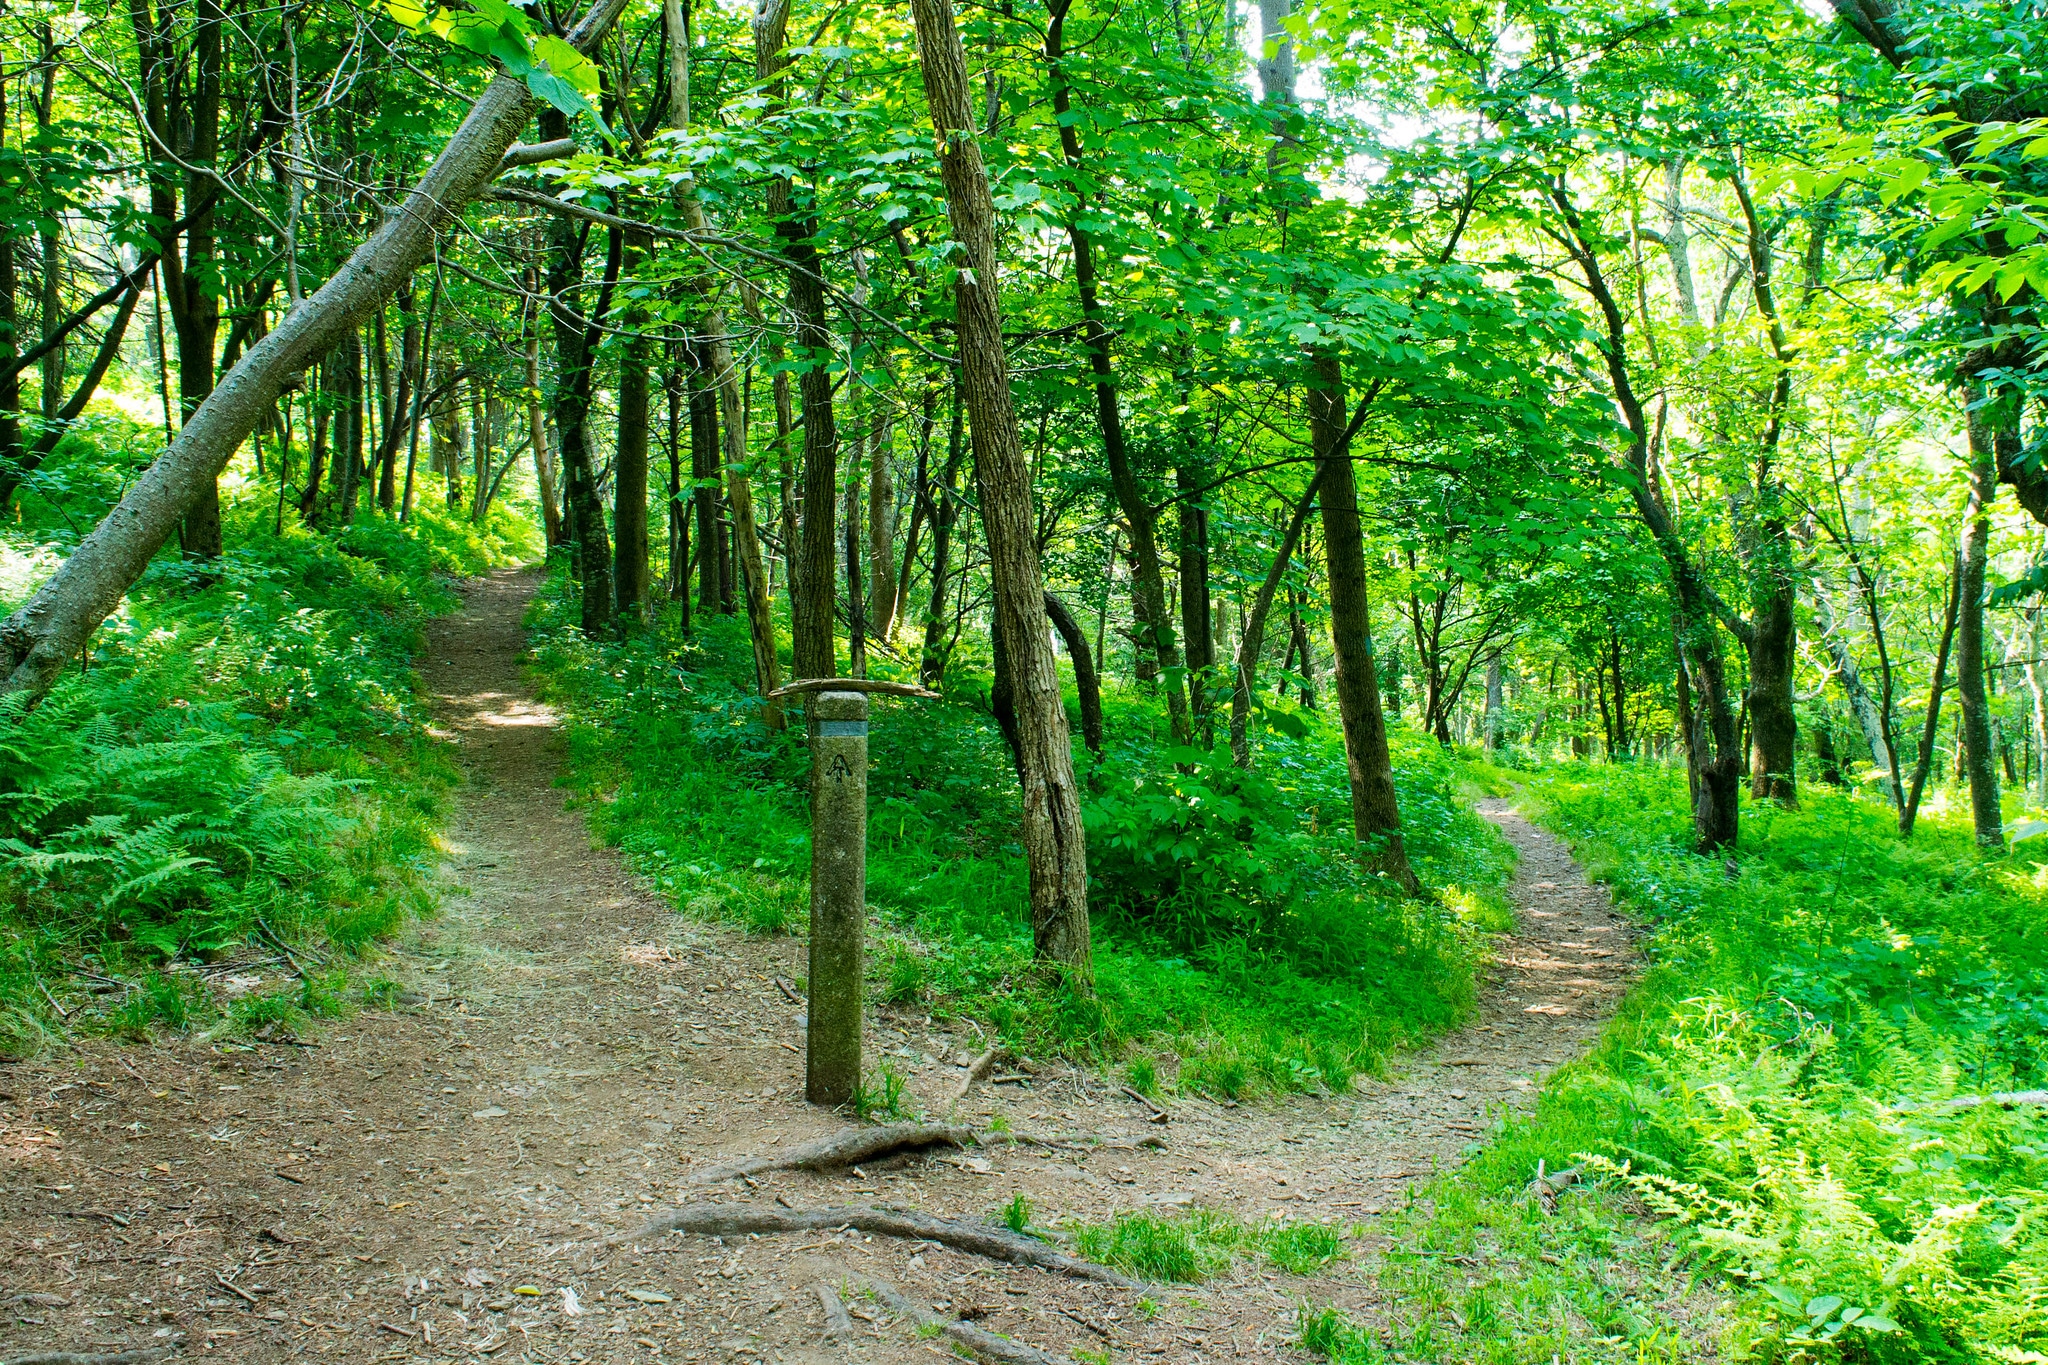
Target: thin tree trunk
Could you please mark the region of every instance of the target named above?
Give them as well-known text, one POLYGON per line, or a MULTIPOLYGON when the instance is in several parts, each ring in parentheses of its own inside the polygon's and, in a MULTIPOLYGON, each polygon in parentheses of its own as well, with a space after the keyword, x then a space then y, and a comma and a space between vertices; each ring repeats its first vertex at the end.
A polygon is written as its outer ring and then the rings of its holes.
POLYGON ((1175 468, 1176 492, 1178 499, 1179 608, 1192 724, 1200 729, 1200 742, 1205 749, 1213 745, 1213 701, 1209 692, 1218 690, 1213 676, 1217 657, 1210 593, 1209 527, 1207 510, 1201 504, 1203 471, 1184 465, 1175 468))
MULTIPOLYGON (((799 679, 832 677, 837 666, 833 624, 836 593, 836 505, 838 440, 829 367, 834 342, 828 328, 822 260, 812 239, 817 233, 813 208, 797 209, 793 185, 788 177, 776 176, 769 183, 766 203, 789 267, 789 305, 796 319, 795 346, 801 366, 798 380, 804 430, 802 527, 799 563, 793 567, 792 628, 793 671, 799 679)), ((786 35, 791 0, 764 0, 753 21, 757 81, 771 85, 771 98, 779 101, 787 62, 786 35)))
POLYGON ((1264 649, 1264 634, 1274 598, 1293 559, 1321 484, 1320 470, 1293 509, 1278 549, 1250 609, 1237 651, 1228 738, 1235 766, 1248 771, 1252 765, 1248 728, 1259 659, 1264 649))
POLYGON ((667 594, 679 609, 681 629, 687 634, 691 628, 691 611, 689 574, 691 502, 684 494, 682 468, 684 420, 688 389, 687 366, 675 367, 673 349, 670 358, 672 367, 663 382, 668 404, 668 454, 669 470, 667 515, 668 537, 667 594))
POLYGON ((1100 755, 1104 737, 1099 681, 1085 633, 1072 613, 1057 596, 1047 591, 1045 595, 1046 614, 1065 645, 1074 671, 1084 744, 1093 754, 1100 755))
POLYGON ((897 612, 895 563, 893 559, 897 511, 892 463, 893 427, 886 415, 878 416, 868 452, 870 469, 868 499, 869 618, 874 637, 886 647, 893 635, 897 612))
POLYGON ((1958 626, 1960 595, 1963 574, 1960 553, 1951 557, 1950 586, 1945 609, 1943 629, 1938 646, 1915 764, 1899 816, 1900 838, 1911 838, 1923 791, 1933 763, 1948 662, 1958 626))
POLYGON ((1969 464, 1966 473, 1969 490, 1961 545, 1957 637, 1957 685, 1963 745, 1976 843, 1986 849, 2003 848, 2004 839, 1988 697, 1986 692, 1984 599, 1990 534, 1990 513, 1997 491, 1998 444, 2018 445, 2016 404, 2007 398, 1973 404, 1968 415, 1969 464))
POLYGON ((843 491, 843 506, 840 513, 843 535, 847 588, 846 608, 849 672, 853 677, 865 677, 867 668, 866 652, 867 626, 861 546, 860 507, 862 480, 860 443, 857 439, 849 461, 849 475, 843 491))
POLYGON ((718 611, 720 587, 717 549, 716 479, 719 447, 717 398, 706 368, 703 343, 699 340, 690 344, 690 390, 689 413, 692 477, 695 483, 693 502, 696 553, 698 565, 697 611, 708 616, 718 611))
POLYGON ((528 429, 540 498, 546 544, 551 550, 567 543, 554 460, 549 448, 546 418, 541 399, 540 342, 537 316, 528 328, 526 338, 526 376, 528 429))
POLYGON ((1317 463, 1328 586, 1336 690, 1350 781, 1355 839, 1366 848, 1366 865, 1394 880, 1411 896, 1422 890, 1406 854, 1372 646, 1364 544, 1355 473, 1344 434, 1348 410, 1341 364, 1334 352, 1319 350, 1312 355, 1315 385, 1309 393, 1312 436, 1317 463))
POLYGON ((947 641, 950 562, 953 534, 959 515, 958 480, 964 457, 963 408, 956 374, 952 391, 947 460, 936 489, 932 519, 932 554, 931 589, 925 620, 924 642, 920 662, 920 682, 928 688, 936 687, 943 679, 950 651, 947 641))
POLYGON ((1623 459, 1630 473, 1629 490, 1639 515, 1664 557, 1672 586, 1678 645, 1688 668, 1695 724, 1687 746, 1693 791, 1696 850, 1704 856, 1733 846, 1739 834, 1739 793, 1743 754, 1727 687, 1724 660, 1709 588, 1659 500, 1649 473, 1649 430, 1628 369, 1626 323, 1573 204, 1559 183, 1550 192, 1567 228, 1569 246, 1606 323, 1602 347, 1617 405, 1621 407, 1631 438, 1623 459))
MULTIPOLYGON (((613 476, 614 591, 617 615, 629 623, 645 615, 650 589, 647 511, 650 392, 647 341, 629 335, 621 352, 617 392, 617 443, 613 476)), ((647 257, 649 242, 629 238, 625 245, 628 277, 634 277, 647 257)), ((645 310, 628 309, 623 326, 634 333, 645 329, 645 310)))
POLYGON ((1497 653, 1488 660, 1485 676, 1485 692, 1483 722, 1484 747, 1489 751, 1497 751, 1501 748, 1503 724, 1503 674, 1501 656, 1497 653))
POLYGON ((982 520, 988 537, 997 627, 1007 659, 1019 721, 1023 816, 1019 830, 1027 858, 1035 951, 1041 959, 1060 964, 1073 986, 1092 986, 1085 843, 1068 732, 1054 657, 1043 623, 1045 606, 1027 461, 1020 440, 1003 340, 993 201, 974 127, 967 66, 949 0, 912 0, 921 69, 940 148, 940 167, 953 235, 965 247, 955 289, 963 395, 972 414, 982 520))
MULTIPOLYGON (((623 259, 623 241, 614 230, 609 240, 604 276, 592 301, 583 287, 584 228, 571 219, 557 216, 548 219, 547 295, 559 369, 553 397, 553 420, 568 481, 568 503, 574 520, 573 541, 581 588, 580 624, 587 638, 595 639, 612 624, 611 556, 598 482, 590 447, 589 419, 593 384, 595 321, 606 315, 623 259)), ((565 118, 550 108, 541 114, 540 133, 547 140, 568 136, 565 118)))

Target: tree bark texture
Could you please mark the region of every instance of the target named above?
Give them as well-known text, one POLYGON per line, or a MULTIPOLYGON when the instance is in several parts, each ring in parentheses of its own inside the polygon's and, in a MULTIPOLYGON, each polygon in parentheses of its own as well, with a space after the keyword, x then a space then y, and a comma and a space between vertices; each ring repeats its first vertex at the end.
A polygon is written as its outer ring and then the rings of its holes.
POLYGON ((993 199, 978 143, 965 58, 949 0, 912 0, 920 63, 934 126, 941 141, 940 166, 953 234, 966 250, 954 282, 963 392, 972 421, 982 518, 988 539, 997 625, 1013 682, 1020 732, 1023 801, 1022 840, 1027 856, 1035 949, 1039 957, 1061 964, 1075 986, 1092 985, 1085 844, 1066 720, 1048 631, 1028 468, 1010 390, 995 256, 993 199))
POLYGON ((1312 355, 1315 386, 1309 391, 1312 438, 1316 455, 1328 584, 1336 691, 1350 781, 1355 839, 1367 848, 1366 865, 1394 880, 1411 896, 1422 890, 1406 854, 1372 646, 1363 533, 1355 474, 1344 435, 1348 413, 1341 363, 1335 353, 1321 349, 1312 355))
POLYGON ((1998 446, 2006 445, 2016 453, 2019 443, 2017 404, 2013 399, 1988 397, 1973 405, 1968 415, 1969 464, 1967 470, 1968 489, 1961 548, 1956 637, 1957 685, 1965 768, 1968 777, 1975 839, 1981 848, 2003 848, 2004 840, 1985 676, 1984 603, 1990 533, 1990 511, 1997 492, 1998 446))

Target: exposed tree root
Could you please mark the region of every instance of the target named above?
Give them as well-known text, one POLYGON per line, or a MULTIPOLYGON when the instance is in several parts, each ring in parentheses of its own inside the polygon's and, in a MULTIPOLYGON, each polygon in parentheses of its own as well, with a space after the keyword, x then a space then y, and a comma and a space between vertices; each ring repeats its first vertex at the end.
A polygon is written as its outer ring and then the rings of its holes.
POLYGON ((982 1360, 1004 1365, 1065 1365, 1060 1359, 1034 1347, 994 1334, 967 1322, 936 1315, 922 1308, 891 1283, 867 1275, 849 1275, 849 1281, 866 1289, 895 1313, 920 1326, 936 1325, 944 1336, 982 1360))
POLYGON ((813 1288, 820 1301, 825 1320, 825 1336, 831 1340, 840 1340, 851 1336, 854 1330, 851 1318, 833 1287, 821 1281, 814 1284, 813 1288))
POLYGON ((988 1076, 1001 1052, 1000 1045, 992 1044, 972 1062, 965 1075, 948 1098, 947 1104, 956 1104, 966 1097, 976 1083, 988 1076))
POLYGON ((691 1176, 689 1185, 704 1186, 775 1170, 830 1170, 902 1151, 946 1144, 964 1148, 974 1143, 972 1130, 959 1126, 911 1124, 886 1127, 852 1129, 796 1146, 775 1157, 751 1157, 735 1163, 712 1167, 691 1176))
POLYGON ((111 1353, 81 1353, 61 1351, 41 1352, 11 1358, 0 1365, 139 1365, 164 1359, 173 1354, 176 1347, 162 1346, 111 1353))
POLYGON ((808 1209, 786 1209, 769 1206, 696 1204, 660 1216, 636 1230, 606 1239, 604 1246, 639 1240, 670 1231, 704 1235, 817 1231, 845 1227, 899 1238, 930 1241, 961 1251, 1011 1263, 1035 1266, 1077 1279, 1134 1288, 1137 1282, 1105 1267, 1065 1255, 1042 1242, 999 1227, 931 1216, 917 1211, 856 1206, 836 1206, 808 1209))

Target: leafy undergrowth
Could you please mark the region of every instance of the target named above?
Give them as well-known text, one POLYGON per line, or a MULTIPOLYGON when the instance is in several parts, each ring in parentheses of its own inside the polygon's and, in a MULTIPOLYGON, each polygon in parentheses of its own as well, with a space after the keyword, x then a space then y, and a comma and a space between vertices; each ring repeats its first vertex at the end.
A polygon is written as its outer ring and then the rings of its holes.
MULTIPOLYGON (((405 527, 368 512, 339 535, 270 531, 271 497, 259 487, 228 514, 228 552, 206 577, 164 555, 92 640, 89 668, 69 676, 33 711, 0 705, 0 1052, 30 1052, 78 1031, 146 1035, 152 1028, 289 1026, 302 1011, 329 1014, 344 1008, 350 957, 430 904, 423 877, 434 856, 434 816, 454 773, 429 739, 411 665, 425 619, 457 604, 443 576, 478 573, 533 550, 522 524, 501 512, 482 530, 427 506, 405 527), (204 967, 245 952, 244 944, 274 958, 287 946, 306 983, 290 993, 223 1000, 204 967)), ((55 559, 61 540, 28 528, 0 544, 16 574, 0 586, 0 603, 18 602, 55 559)))
POLYGON ((1627 908, 1654 925, 1646 975, 1591 1057, 1554 1075, 1530 1120, 1502 1124, 1493 1142, 1401 1222, 1381 1280, 1401 1306, 1379 1334, 1310 1311, 1303 1321, 1339 1360, 1364 1360, 1390 1349, 1412 1357, 1519 1361, 1691 1357, 1705 1344, 1674 1324, 1717 1320, 1723 1357, 1769 1361, 2041 1361, 2048 1345, 2048 1109, 1971 1103, 1976 1096, 2041 1086, 2048 1041, 2048 871, 2022 856, 1980 859, 1965 830, 1926 822, 1910 844, 1900 844, 1882 807, 1810 789, 1800 812, 1750 807, 1734 867, 1691 856, 1682 770, 1569 767, 1530 780, 1530 801, 1627 908), (1584 1177, 1548 1205, 1525 1188, 1540 1166, 1584 1177))
MULTIPOLYGON (((875 699, 870 734, 869 902, 872 991, 881 1006, 987 1022, 1014 1050, 1125 1065, 1141 1089, 1167 1085, 1224 1096, 1342 1088, 1399 1044, 1451 1026, 1470 1005, 1484 931, 1504 923, 1500 894, 1513 854, 1455 795, 1456 770, 1431 741, 1402 742, 1400 782, 1410 846, 1438 901, 1406 901, 1360 869, 1351 852, 1345 768, 1333 729, 1310 714, 1299 738, 1268 736, 1257 775, 1238 773, 1223 755, 1171 747, 1155 734, 1148 698, 1109 698, 1110 751, 1097 763, 1080 754, 1091 863, 1097 992, 1089 998, 1050 986, 1032 965, 1012 763, 985 706, 987 678, 961 663, 951 671, 945 703, 875 699)), ((800 726, 778 734, 763 724, 741 621, 703 620, 693 641, 660 623, 622 644, 586 642, 558 578, 532 611, 543 688, 569 717, 572 782, 591 800, 592 823, 682 909, 765 933, 800 932, 805 913, 808 862, 807 755, 800 726)))

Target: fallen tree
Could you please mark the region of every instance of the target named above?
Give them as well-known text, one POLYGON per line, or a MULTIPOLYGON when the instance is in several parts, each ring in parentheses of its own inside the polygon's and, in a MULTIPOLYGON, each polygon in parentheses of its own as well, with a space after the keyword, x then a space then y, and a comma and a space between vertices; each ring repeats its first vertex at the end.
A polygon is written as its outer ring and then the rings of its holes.
MULTIPOLYGON (((28 603, 0 625, 0 696, 24 694, 32 701, 46 693, 101 622, 113 611, 190 510, 200 502, 289 381, 328 352, 398 289, 431 254, 441 231, 499 171, 538 103, 523 79, 500 71, 481 95, 423 177, 316 294, 300 302, 226 373, 161 455, 28 603)), ((595 0, 566 39, 581 52, 592 50, 624 6, 624 0, 595 0)))

